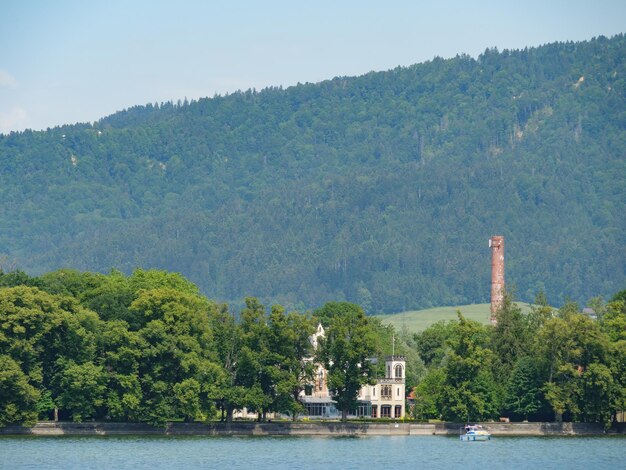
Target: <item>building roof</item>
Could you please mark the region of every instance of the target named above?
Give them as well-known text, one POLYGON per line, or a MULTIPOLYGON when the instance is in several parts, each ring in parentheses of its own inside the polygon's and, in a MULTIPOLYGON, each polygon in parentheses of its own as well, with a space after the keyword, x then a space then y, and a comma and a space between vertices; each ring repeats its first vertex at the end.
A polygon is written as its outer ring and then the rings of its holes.
POLYGON ((300 401, 304 403, 317 403, 334 404, 333 400, 329 397, 322 397, 306 396, 306 395, 300 397, 300 401))

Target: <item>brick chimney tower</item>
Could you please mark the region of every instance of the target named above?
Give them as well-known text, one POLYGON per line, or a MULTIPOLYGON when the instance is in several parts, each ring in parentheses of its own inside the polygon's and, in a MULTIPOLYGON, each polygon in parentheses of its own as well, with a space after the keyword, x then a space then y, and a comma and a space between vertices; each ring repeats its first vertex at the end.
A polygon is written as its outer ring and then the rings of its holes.
POLYGON ((496 313, 502 304, 504 299, 505 285, 504 252, 504 236, 492 236, 489 241, 489 246, 491 249, 492 254, 491 273, 491 306, 490 310, 491 314, 490 320, 492 324, 496 325, 496 313))

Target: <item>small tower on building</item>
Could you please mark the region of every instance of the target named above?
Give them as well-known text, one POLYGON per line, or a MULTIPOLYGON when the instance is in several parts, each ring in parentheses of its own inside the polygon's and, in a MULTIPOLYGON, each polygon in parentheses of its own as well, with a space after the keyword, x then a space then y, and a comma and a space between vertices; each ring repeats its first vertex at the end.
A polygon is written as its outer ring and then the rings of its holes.
POLYGON ((405 414, 405 356, 398 355, 386 356, 386 374, 385 378, 379 380, 380 394, 380 399, 371 403, 377 404, 376 408, 380 407, 380 417, 391 418, 403 418, 405 414))
POLYGON ((490 319, 492 324, 496 325, 496 312, 502 305, 504 300, 505 286, 504 252, 504 236, 492 236, 489 241, 489 246, 491 250, 492 257, 491 266, 491 294, 490 319))
POLYGON ((398 355, 386 356, 386 378, 391 379, 405 379, 405 356, 398 355))

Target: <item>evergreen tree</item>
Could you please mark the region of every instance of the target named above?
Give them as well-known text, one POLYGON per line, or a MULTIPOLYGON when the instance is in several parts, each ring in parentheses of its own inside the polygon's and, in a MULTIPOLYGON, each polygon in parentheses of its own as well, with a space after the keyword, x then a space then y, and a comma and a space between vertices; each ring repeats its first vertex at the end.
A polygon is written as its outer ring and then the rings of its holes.
POLYGON ((511 415, 515 419, 522 419, 527 420, 537 413, 541 409, 539 374, 536 364, 533 358, 527 356, 517 360, 508 380, 503 407, 506 413, 511 415))

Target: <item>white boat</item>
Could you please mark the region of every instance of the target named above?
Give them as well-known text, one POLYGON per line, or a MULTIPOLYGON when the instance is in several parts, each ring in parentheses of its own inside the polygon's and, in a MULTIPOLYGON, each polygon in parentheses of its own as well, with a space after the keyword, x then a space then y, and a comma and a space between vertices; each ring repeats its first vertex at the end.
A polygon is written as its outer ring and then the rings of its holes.
POLYGON ((486 441, 491 439, 491 434, 479 425, 466 425, 464 429, 465 433, 461 433, 460 438, 461 441, 486 441))

